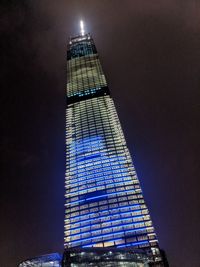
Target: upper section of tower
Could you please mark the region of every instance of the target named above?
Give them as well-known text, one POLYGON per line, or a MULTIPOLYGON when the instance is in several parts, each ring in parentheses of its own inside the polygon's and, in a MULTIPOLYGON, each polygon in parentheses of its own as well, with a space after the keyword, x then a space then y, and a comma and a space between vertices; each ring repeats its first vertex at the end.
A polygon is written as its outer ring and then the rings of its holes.
POLYGON ((93 40, 90 34, 85 34, 84 36, 80 35, 73 37, 70 38, 70 41, 68 45, 67 56, 67 60, 71 59, 88 55, 93 54, 97 54, 97 51, 93 40))
POLYGON ((91 98, 110 94, 108 88, 106 80, 100 63, 98 54, 93 40, 90 34, 86 34, 84 28, 83 22, 81 20, 80 29, 80 34, 76 36, 71 38, 68 45, 67 54, 67 103, 69 104, 77 102, 91 98))
POLYGON ((71 37, 68 45, 67 58, 68 60, 71 59, 92 54, 97 54, 97 53, 94 42, 90 34, 85 32, 84 22, 81 19, 80 24, 80 33, 77 35, 73 37, 71 37))

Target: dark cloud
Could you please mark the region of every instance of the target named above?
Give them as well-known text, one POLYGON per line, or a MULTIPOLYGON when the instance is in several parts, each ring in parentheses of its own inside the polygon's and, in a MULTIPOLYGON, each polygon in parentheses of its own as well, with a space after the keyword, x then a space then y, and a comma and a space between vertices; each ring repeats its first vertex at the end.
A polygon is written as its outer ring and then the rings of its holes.
POLYGON ((85 20, 87 29, 94 37, 127 140, 158 235, 161 247, 165 249, 172 267, 187 266, 199 266, 198 242, 200 237, 199 228, 199 180, 200 128, 199 124, 200 96, 200 51, 200 7, 198 1, 120 1, 116 0, 108 1, 73 1, 30 0, 26 1, 3 1, 1 9, 0 38, 1 67, 0 80, 3 95, 0 102, 1 143, 0 147, 2 168, 1 183, 2 192, 0 197, 2 214, 0 236, 2 266, 11 267, 24 258, 56 251, 63 251, 64 185, 64 164, 65 99, 64 95, 66 79, 66 46, 69 36, 78 33, 78 22, 81 17, 85 20))

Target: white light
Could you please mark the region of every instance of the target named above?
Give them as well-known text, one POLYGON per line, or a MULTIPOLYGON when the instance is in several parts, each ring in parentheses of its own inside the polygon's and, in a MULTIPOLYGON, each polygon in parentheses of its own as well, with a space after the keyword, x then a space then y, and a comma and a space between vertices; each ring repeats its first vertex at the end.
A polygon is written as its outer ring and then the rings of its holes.
POLYGON ((84 24, 82 20, 80 22, 80 30, 82 37, 85 33, 84 28, 84 24))

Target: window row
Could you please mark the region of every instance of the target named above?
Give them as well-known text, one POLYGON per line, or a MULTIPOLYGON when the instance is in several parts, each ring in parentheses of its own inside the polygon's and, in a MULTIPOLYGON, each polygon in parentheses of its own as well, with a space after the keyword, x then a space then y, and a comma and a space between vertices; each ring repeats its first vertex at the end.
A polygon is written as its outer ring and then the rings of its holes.
POLYGON ((118 177, 111 177, 113 176, 108 177, 104 177, 96 178, 97 177, 84 178, 80 179, 80 182, 78 178, 76 181, 71 180, 73 181, 66 183, 66 189, 71 191, 72 192, 79 190, 82 190, 87 189, 93 186, 103 185, 105 184, 109 186, 112 184, 117 184, 121 183, 128 184, 132 184, 136 185, 139 184, 138 179, 134 179, 131 177, 127 175, 128 176, 119 176, 118 174, 118 177))
MULTIPOLYGON (((116 194, 116 193, 111 197, 107 198, 107 204, 111 204, 111 206, 111 208, 118 204, 113 204, 122 202, 129 200, 130 204, 134 204, 135 199, 136 200, 143 199, 143 197, 141 193, 132 192, 126 193, 127 192, 123 192, 120 194, 121 193, 116 194), (120 195, 122 194, 123 196, 120 195), (112 204, 110 203, 114 203, 112 204), (134 202, 131 202, 132 201, 134 202)), ((77 211, 79 207, 80 210, 81 208, 81 204, 85 205, 85 200, 84 202, 80 202, 78 198, 79 197, 74 197, 73 200, 70 201, 72 202, 66 201, 65 207, 66 205, 66 208, 70 208, 77 207, 77 211)), ((91 210, 91 212, 97 212, 98 210, 98 200, 94 200, 96 201, 90 201, 94 203, 94 206, 91 210)), ((99 201, 101 200, 100 198, 99 201)))
POLYGON ((72 212, 74 217, 78 217, 90 214, 94 214, 113 210, 124 209, 124 208, 137 209, 142 208, 140 209, 146 208, 146 206, 144 200, 142 196, 138 197, 136 198, 138 199, 131 199, 131 200, 126 197, 124 197, 123 201, 121 197, 119 202, 119 198, 115 198, 104 200, 97 202, 86 203, 81 205, 77 207, 71 207, 69 206, 65 211, 66 214, 65 217, 67 219, 73 216, 70 215, 72 212), (88 210, 89 208, 89 212, 88 214, 88 210), (87 210, 86 212, 84 211, 87 210))
POLYGON ((75 196, 82 196, 89 193, 98 191, 99 190, 105 190, 105 194, 108 194, 116 192, 120 192, 124 190, 124 191, 129 190, 134 190, 140 188, 138 185, 134 185, 131 183, 129 183, 127 184, 123 182, 119 184, 117 183, 113 183, 115 184, 108 185, 104 183, 103 185, 97 185, 93 187, 88 188, 83 190, 84 189, 79 190, 78 188, 75 192, 71 192, 70 190, 66 190, 66 194, 65 192, 66 199, 70 199, 75 196))
MULTIPOLYGON (((112 220, 111 224, 110 224, 108 219, 108 221, 101 220, 103 221, 99 224, 99 223, 96 224, 98 227, 99 228, 94 229, 95 224, 77 227, 77 229, 81 229, 81 230, 81 232, 77 234, 72 234, 72 230, 67 230, 65 231, 65 235, 72 235, 74 239, 76 237, 78 240, 80 237, 80 235, 84 236, 85 239, 86 235, 86 234, 90 234, 92 236, 93 234, 93 236, 101 234, 101 231, 105 229, 110 229, 110 232, 114 232, 114 229, 117 233, 116 229, 119 227, 126 227, 130 229, 140 230, 137 228, 146 227, 150 227, 153 225, 152 224, 151 220, 147 219, 148 220, 144 220, 137 218, 133 218, 126 218, 123 220, 112 220), (84 228, 85 230, 86 231, 82 231, 84 228), (110 226, 106 226, 106 225, 110 225, 110 226), (91 228, 92 226, 92 230, 91 228)), ((147 215, 145 216, 144 214, 144 217, 149 218, 149 216, 147 215)), ((84 223, 80 223, 81 226, 84 223)))
MULTIPOLYGON (((149 220, 150 218, 148 214, 148 210, 147 209, 139 212, 120 212, 121 213, 117 215, 115 214, 109 214, 106 218, 106 215, 102 216, 92 216, 88 219, 80 218, 80 220, 72 223, 72 224, 65 225, 65 229, 71 231, 71 233, 90 231, 95 229, 102 228, 111 227, 117 223, 117 224, 122 225, 123 225, 123 223, 121 224, 121 219, 125 219, 129 220, 131 218, 135 219, 134 223, 135 222, 143 220, 149 220), (88 225, 83 227, 79 227, 81 223, 86 222, 87 220, 88 225), (139 218, 134 218, 135 216, 141 217, 139 218), (71 230, 75 228, 77 229, 73 230, 71 230)), ((131 223, 133 225, 131 220, 130 224, 131 223)), ((73 220, 69 220, 70 222, 73 220)), ((84 216, 87 217, 89 216, 84 216)))

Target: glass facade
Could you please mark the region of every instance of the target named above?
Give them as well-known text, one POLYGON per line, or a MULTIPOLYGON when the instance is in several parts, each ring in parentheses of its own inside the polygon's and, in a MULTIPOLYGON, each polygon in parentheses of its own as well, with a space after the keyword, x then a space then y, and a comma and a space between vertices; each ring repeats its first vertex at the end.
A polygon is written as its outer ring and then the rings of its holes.
POLYGON ((107 85, 93 40, 89 34, 85 34, 71 39, 68 46, 67 61, 67 101, 68 105, 66 111, 66 174, 65 185, 66 189, 65 218, 65 248, 74 248, 79 247, 83 248, 106 247, 125 248, 127 247, 144 249, 155 256, 155 261, 160 261, 160 256, 158 243, 149 213, 148 209, 145 203, 140 185, 123 133, 115 107, 107 85))
MULTIPOLYGON (((82 250, 74 249, 65 250, 63 258, 63 267, 89 267, 87 266, 94 267, 148 267, 153 266, 149 264, 149 259, 145 253, 141 251, 134 250, 112 249, 107 249, 102 249, 80 249, 82 250)), ((154 265, 154 267, 161 267, 158 265, 154 265)))
POLYGON ((62 261, 62 256, 60 254, 56 253, 51 253, 53 254, 49 254, 41 256, 40 256, 30 259, 28 259, 19 264, 18 267, 61 267, 62 261))

